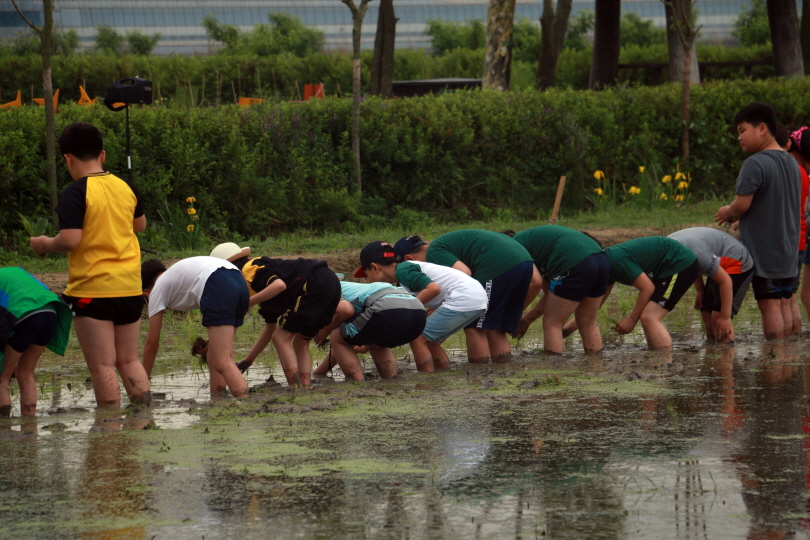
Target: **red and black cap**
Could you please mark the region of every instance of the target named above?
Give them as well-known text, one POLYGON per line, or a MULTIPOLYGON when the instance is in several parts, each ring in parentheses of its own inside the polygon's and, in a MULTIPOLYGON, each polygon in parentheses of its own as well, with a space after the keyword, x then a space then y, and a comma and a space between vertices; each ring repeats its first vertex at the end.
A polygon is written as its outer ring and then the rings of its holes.
POLYGON ((353 277, 360 278, 367 277, 364 268, 373 263, 380 261, 394 261, 398 260, 393 248, 386 242, 376 241, 368 244, 360 251, 360 261, 361 265, 355 273, 353 277))

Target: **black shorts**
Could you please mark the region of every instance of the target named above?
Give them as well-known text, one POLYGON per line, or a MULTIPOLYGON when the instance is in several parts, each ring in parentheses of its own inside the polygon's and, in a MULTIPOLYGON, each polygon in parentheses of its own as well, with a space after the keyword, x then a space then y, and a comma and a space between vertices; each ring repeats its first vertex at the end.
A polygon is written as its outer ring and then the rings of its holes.
POLYGON ((531 282, 534 265, 532 261, 525 261, 515 266, 484 284, 484 288, 488 297, 488 304, 486 312, 480 317, 469 324, 464 328, 473 328, 493 330, 500 330, 512 333, 516 333, 531 282))
POLYGON ((610 265, 605 253, 601 252, 589 256, 563 274, 550 279, 549 291, 553 294, 561 298, 577 302, 581 302, 586 297, 602 297, 606 293, 610 278, 610 265))
POLYGON ((230 326, 241 327, 249 306, 250 293, 240 271, 234 268, 219 268, 208 277, 200 301, 200 310, 202 314, 202 323, 204 327, 219 326, 230 326))
POLYGON ((650 300, 660 305, 668 311, 672 311, 691 285, 692 286, 699 275, 699 266, 696 259, 691 265, 677 274, 663 278, 652 280, 655 286, 655 290, 650 300))
POLYGON ((62 298, 70 307, 74 317, 87 317, 104 321, 111 321, 115 326, 131 324, 139 321, 145 302, 143 295, 128 297, 106 298, 81 298, 63 295, 62 298))
POLYGON ((51 311, 43 311, 29 316, 18 322, 14 327, 11 335, 5 343, 18 353, 23 353, 31 345, 44 346, 51 342, 55 335, 57 324, 57 316, 55 312, 51 311))
MULTIPOLYGON (((407 344, 420 336, 424 330, 426 323, 426 311, 422 309, 396 308, 398 309, 387 309, 375 312, 369 317, 365 325, 353 336, 348 336, 341 332, 345 341, 351 345, 376 345, 382 347, 395 347, 407 344)), ((362 315, 362 311, 344 323, 349 324, 362 315)))
POLYGON ((321 266, 316 268, 306 281, 302 294, 295 299, 294 305, 290 306, 285 312, 271 320, 264 319, 269 325, 277 319, 280 327, 294 334, 298 334, 307 339, 312 339, 320 330, 329 325, 332 321, 341 297, 340 281, 335 273, 326 266, 321 266))
MULTIPOLYGON (((738 313, 753 277, 753 267, 747 271, 740 274, 730 274, 733 290, 733 296, 731 316, 733 317, 738 313)), ((704 289, 703 300, 701 310, 703 312, 721 311, 722 305, 720 296, 719 285, 709 277, 704 289)))
POLYGON ((798 265, 798 271, 795 277, 792 282, 792 289, 794 293, 798 292, 799 288, 802 271, 802 267, 805 253, 805 250, 799 250, 798 265))
POLYGON ((771 279, 754 275, 752 282, 752 286, 756 300, 787 299, 791 298, 793 294, 793 282, 794 278, 789 278, 771 279))

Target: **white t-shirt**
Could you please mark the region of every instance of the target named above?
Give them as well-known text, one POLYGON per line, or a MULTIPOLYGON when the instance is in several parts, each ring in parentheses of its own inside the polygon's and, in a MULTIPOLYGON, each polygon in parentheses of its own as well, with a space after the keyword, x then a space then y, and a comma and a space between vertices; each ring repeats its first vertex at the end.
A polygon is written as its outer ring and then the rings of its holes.
POLYGON ((210 274, 221 268, 226 268, 238 270, 236 266, 223 259, 206 256, 199 256, 185 259, 174 264, 159 276, 149 296, 148 309, 150 317, 166 309, 181 311, 187 311, 193 309, 199 309, 201 297, 210 274))
POLYGON ((486 309, 488 304, 487 294, 482 285, 476 280, 461 271, 448 267, 426 262, 412 261, 407 261, 398 264, 396 272, 397 278, 405 289, 415 294, 424 289, 428 283, 424 278, 422 274, 440 286, 442 291, 439 295, 428 303, 425 307, 433 309, 441 307, 459 312, 466 312, 486 309))

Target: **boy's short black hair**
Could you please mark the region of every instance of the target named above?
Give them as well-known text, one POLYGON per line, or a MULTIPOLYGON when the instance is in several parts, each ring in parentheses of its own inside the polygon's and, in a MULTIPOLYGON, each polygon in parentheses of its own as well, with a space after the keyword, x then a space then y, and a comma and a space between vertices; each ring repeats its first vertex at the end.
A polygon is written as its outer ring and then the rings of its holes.
POLYGON ((742 123, 748 123, 755 127, 761 124, 765 124, 770 134, 775 137, 777 128, 776 114, 774 109, 770 104, 758 102, 754 102, 742 108, 736 115, 734 121, 736 126, 742 123))
POLYGON ((598 244, 597 245, 604 250, 604 246, 601 241, 589 233, 583 230, 582 230, 578 232, 580 232, 588 237, 598 244))
POLYGON ((513 238, 514 237, 516 233, 514 230, 508 229, 507 230, 501 231, 501 233, 508 236, 513 238))
POLYGON ((61 155, 71 154, 81 161, 86 161, 98 158, 103 150, 103 138, 99 130, 91 124, 83 122, 75 122, 65 127, 58 139, 59 149, 61 155))
POLYGON ((785 125, 778 121, 776 125, 776 130, 774 134, 774 138, 776 142, 781 148, 785 148, 787 146, 789 138, 789 134, 788 130, 785 125))
POLYGON ((146 290, 153 287, 158 276, 167 270, 166 266, 159 259, 150 259, 143 262, 141 268, 142 290, 146 290))
POLYGON ((381 259, 374 261, 363 267, 364 271, 370 269, 371 264, 376 264, 380 266, 388 266, 402 262, 397 258, 392 259, 390 258, 384 258, 386 259, 381 259))

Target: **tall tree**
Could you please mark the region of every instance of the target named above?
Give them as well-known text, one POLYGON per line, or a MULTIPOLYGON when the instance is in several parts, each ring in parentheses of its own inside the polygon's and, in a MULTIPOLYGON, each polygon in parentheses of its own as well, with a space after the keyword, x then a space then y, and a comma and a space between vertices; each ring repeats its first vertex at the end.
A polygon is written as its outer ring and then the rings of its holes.
POLYGON ((595 27, 592 62, 589 79, 589 88, 594 89, 611 85, 615 82, 618 76, 618 70, 620 47, 621 0, 596 0, 595 11, 595 27))
MULTIPOLYGON (((669 71, 671 82, 681 82, 683 79, 684 55, 684 51, 680 36, 676 26, 673 10, 671 3, 665 2, 667 43, 668 47, 669 71)), ((692 59, 690 81, 693 85, 701 83, 698 63, 696 41, 692 45, 692 59)))
POLYGON ((798 17, 796 5, 796 0, 767 0, 767 8, 776 76, 783 76, 788 78, 804 76, 804 64, 802 56, 802 49, 801 38, 799 34, 798 17))
POLYGON ((56 205, 58 197, 56 176, 55 147, 55 114, 53 102, 52 65, 52 56, 51 41, 53 30, 53 10, 54 4, 53 0, 43 0, 44 23, 41 28, 33 24, 18 7, 16 0, 12 0, 15 9, 27 24, 41 36, 42 77, 44 97, 45 127, 45 136, 47 176, 50 198, 51 220, 54 227, 58 227, 58 218, 56 212, 56 205))
POLYGON ((801 42, 804 65, 805 75, 810 74, 810 1, 804 0, 803 4, 800 33, 801 35, 801 42))
POLYGON ((544 0, 543 12, 540 19, 541 27, 541 51, 537 70, 535 87, 540 90, 552 87, 556 82, 556 69, 559 56, 566 36, 572 4, 572 0, 557 0, 556 12, 552 0, 544 0))
POLYGON ((356 182, 358 187, 358 192, 362 193, 361 165, 360 156, 360 119, 361 97, 361 39, 362 25, 370 0, 360 0, 360 6, 355 5, 354 0, 341 0, 351 10, 353 21, 352 39, 353 49, 352 64, 353 70, 352 83, 352 149, 355 159, 356 182))
POLYGON ((696 24, 696 15, 695 4, 697 0, 665 0, 672 10, 673 23, 681 43, 683 63, 682 77, 681 112, 682 133, 681 140, 681 155, 684 167, 688 169, 690 152, 689 137, 691 86, 692 58, 691 53, 700 29, 696 24))
POLYGON ((396 27, 397 19, 394 11, 393 0, 381 0, 379 11, 374 50, 371 66, 371 73, 370 94, 379 95, 386 98, 391 97, 394 71, 394 62, 396 27))
POLYGON ((511 70, 513 41, 513 31, 514 15, 516 0, 489 0, 487 19, 483 81, 482 87, 502 91, 509 90, 511 70))

